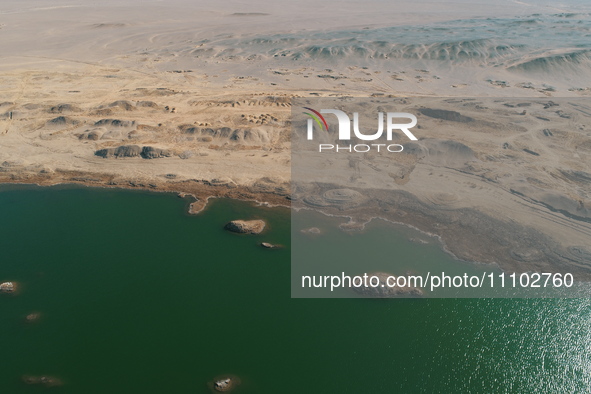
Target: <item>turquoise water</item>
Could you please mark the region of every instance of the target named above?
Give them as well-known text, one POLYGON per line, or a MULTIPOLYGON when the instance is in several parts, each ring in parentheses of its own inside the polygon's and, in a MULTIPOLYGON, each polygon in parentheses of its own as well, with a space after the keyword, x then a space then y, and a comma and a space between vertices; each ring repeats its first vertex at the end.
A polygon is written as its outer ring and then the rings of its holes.
MULTIPOLYGON (((502 272, 495 267, 459 261, 443 251, 439 240, 405 226, 393 224, 380 219, 374 219, 361 230, 344 232, 338 228, 342 223, 346 223, 348 219, 336 217, 327 218, 313 211, 300 211, 292 215, 292 297, 360 297, 351 288, 330 288, 330 281, 328 287, 316 288, 302 285, 302 276, 310 276, 319 277, 345 274, 351 277, 378 272, 383 272, 397 276, 420 275, 426 279, 428 272, 432 275, 462 276, 464 275, 481 277, 489 273, 497 274, 502 272), (306 228, 317 227, 322 234, 301 233, 306 228)), ((448 287, 429 289, 429 283, 425 283, 424 297, 468 298, 507 294, 500 291, 494 292, 487 285, 482 288, 448 287)))
POLYGON ((337 393, 588 392, 591 384, 590 300, 458 300, 290 299, 290 222, 288 209, 257 207, 249 203, 217 199, 199 216, 186 215, 187 201, 169 194, 71 187, 42 188, 5 186, 0 194, 0 280, 13 280, 22 284, 19 295, 0 295, 0 380, 3 393, 33 393, 47 391, 59 393, 209 393, 208 382, 225 373, 240 376, 242 383, 235 393, 337 393), (222 225, 235 218, 264 218, 269 224, 268 231, 258 236, 242 236, 225 232, 222 225), (23 384, 22 375, 49 375, 59 377, 65 385, 49 389, 23 384), (263 241, 285 245, 281 250, 265 250, 257 244, 263 241), (24 317, 33 311, 42 314, 38 322, 25 324, 24 317))

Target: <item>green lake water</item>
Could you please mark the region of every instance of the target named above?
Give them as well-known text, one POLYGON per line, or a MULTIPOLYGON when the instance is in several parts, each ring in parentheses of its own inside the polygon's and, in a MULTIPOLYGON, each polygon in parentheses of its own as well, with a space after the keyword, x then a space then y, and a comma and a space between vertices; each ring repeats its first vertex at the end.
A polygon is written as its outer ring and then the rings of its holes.
MULTIPOLYGON (((288 209, 258 207, 251 203, 215 199, 201 215, 190 216, 186 213, 188 201, 169 194, 72 187, 3 186, 0 192, 0 281, 13 280, 20 284, 19 295, 0 295, 0 390, 4 393, 211 393, 207 383, 224 374, 239 376, 242 382, 234 393, 521 393, 589 393, 591 385, 591 300, 433 299, 291 299, 290 216, 288 209), (228 220, 262 218, 270 224, 266 232, 256 237, 227 233, 222 227, 228 220), (22 375, 49 375, 59 377, 65 385, 52 388, 23 384, 22 375), (26 323, 23 318, 32 311, 42 314, 38 322, 26 323), (258 245, 264 241, 283 245, 283 249, 267 250, 258 245)), ((428 243, 422 253, 429 257, 441 252, 428 243)), ((330 233, 330 237, 352 237, 330 233)), ((400 238, 391 242, 402 245, 400 238)))

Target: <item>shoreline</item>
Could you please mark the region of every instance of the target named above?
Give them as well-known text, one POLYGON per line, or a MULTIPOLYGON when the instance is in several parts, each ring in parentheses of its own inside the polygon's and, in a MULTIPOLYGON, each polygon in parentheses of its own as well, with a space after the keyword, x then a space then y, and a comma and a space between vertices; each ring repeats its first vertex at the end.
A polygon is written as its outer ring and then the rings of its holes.
MULTIPOLYGON (((377 219, 410 228, 438 240, 439 248, 454 259, 460 262, 478 265, 487 265, 506 272, 571 272, 587 279, 591 276, 587 269, 571 262, 563 256, 568 252, 561 250, 555 241, 532 229, 527 230, 536 238, 534 244, 546 246, 545 255, 537 255, 539 259, 525 257, 521 260, 515 257, 522 246, 518 241, 509 246, 516 248, 517 252, 503 244, 512 239, 511 234, 518 237, 524 227, 503 222, 504 232, 510 236, 493 241, 488 237, 484 243, 466 241, 466 238, 474 240, 475 228, 464 228, 459 224, 454 226, 453 220, 442 227, 438 220, 448 221, 447 217, 443 216, 436 220, 432 220, 432 216, 445 215, 445 211, 440 211, 426 207, 417 208, 398 203, 395 210, 389 213, 379 208, 380 198, 385 197, 375 190, 375 198, 362 206, 356 207, 345 213, 337 207, 298 206, 298 201, 292 201, 288 194, 271 191, 263 192, 247 185, 212 185, 204 181, 193 180, 177 182, 153 180, 147 181, 115 179, 113 175, 106 174, 59 171, 60 179, 48 175, 38 176, 21 174, 19 179, 16 174, 0 173, 0 184, 27 184, 39 186, 55 186, 61 184, 70 184, 90 187, 174 193, 191 197, 196 200, 188 204, 187 213, 192 216, 203 212, 211 198, 225 198, 256 203, 261 206, 311 210, 330 217, 346 218, 353 226, 347 227, 347 223, 338 224, 342 231, 363 230, 372 220, 377 219), (554 245, 554 249, 547 245, 554 245)), ((502 222, 476 210, 464 210, 463 214, 482 221, 480 232, 486 233, 486 229, 494 229, 502 222)), ((448 211, 453 215, 456 211, 448 211)))
MULTIPOLYGON (((469 248, 472 254, 461 253, 465 244, 459 241, 469 232, 459 226, 446 228, 448 236, 429 230, 429 225, 424 216, 428 216, 428 211, 412 213, 412 210, 397 209, 396 213, 404 212, 401 216, 388 215, 378 211, 369 204, 355 209, 351 212, 345 213, 334 207, 293 206, 288 195, 271 192, 253 191, 251 187, 244 185, 230 187, 226 185, 214 186, 201 182, 155 183, 145 184, 129 180, 113 182, 110 174, 86 174, 86 180, 80 180, 80 173, 70 174, 70 179, 63 175, 61 179, 47 176, 30 176, 18 180, 0 172, 0 184, 33 185, 44 187, 70 184, 87 187, 150 191, 189 196, 196 200, 188 204, 187 214, 196 215, 204 211, 212 198, 227 198, 236 200, 253 202, 260 206, 292 208, 298 210, 303 209, 317 212, 328 217, 343 218, 349 221, 338 224, 341 231, 361 231, 374 220, 378 219, 392 224, 409 228, 436 239, 439 249, 459 262, 477 265, 485 265, 507 272, 525 272, 536 271, 536 265, 532 262, 498 258, 501 254, 490 253, 490 250, 480 250, 473 245, 469 248)), ((562 265, 550 262, 544 269, 560 269, 562 265)), ((584 270, 578 274, 587 274, 584 270)), ((438 222, 429 223, 436 226, 438 222)))
MULTIPOLYGON (((591 275, 584 251, 580 257, 573 255, 572 248, 563 245, 555 239, 531 226, 514 221, 502 220, 477 209, 463 208, 447 210, 425 204, 409 193, 398 194, 393 190, 362 190, 369 200, 353 207, 340 207, 336 205, 310 207, 302 201, 305 197, 292 201, 294 209, 311 209, 322 213, 327 216, 339 217, 348 219, 349 223, 342 223, 340 227, 349 230, 361 230, 374 219, 379 219, 395 224, 411 228, 429 236, 437 238, 439 246, 443 251, 458 261, 479 265, 488 265, 506 272, 524 273, 529 272, 572 273, 579 280, 589 280, 591 275)), ((323 185, 311 195, 322 195, 323 191, 332 189, 336 185, 323 185)))
MULTIPOLYGON (((338 228, 347 232, 361 232, 365 230, 366 226, 370 225, 372 221, 381 220, 389 224, 410 229, 418 232, 430 238, 434 238, 438 246, 442 251, 453 259, 459 262, 476 265, 489 266, 500 270, 504 272, 508 272, 501 267, 498 263, 494 261, 489 263, 480 261, 468 260, 462 259, 451 251, 443 239, 442 236, 437 234, 426 231, 411 224, 393 220, 386 217, 378 216, 374 216, 363 222, 357 227, 345 228, 347 223, 343 223, 339 224, 338 228)), ((311 207, 301 207, 299 208, 293 208, 294 211, 305 210, 316 212, 328 217, 349 219, 349 223, 354 221, 354 216, 333 214, 311 207)))
MULTIPOLYGON (((285 198, 281 195, 271 193, 267 193, 264 197, 274 196, 279 198, 254 199, 234 197, 222 194, 212 194, 204 197, 200 197, 193 192, 168 188, 161 188, 155 187, 114 185, 106 184, 100 185, 74 181, 54 182, 50 181, 44 182, 26 182, 16 181, 8 182, 1 180, 0 185, 10 184, 11 185, 32 185, 40 187, 49 187, 61 185, 74 185, 91 188, 96 188, 130 190, 134 190, 163 193, 173 193, 182 198, 187 197, 191 197, 195 201, 188 203, 187 213, 190 215, 197 215, 206 210, 209 203, 210 199, 226 198, 240 201, 253 202, 258 206, 271 208, 280 207, 291 209, 291 204, 280 202, 285 198), (274 203, 270 202, 272 199, 274 203)), ((435 238, 440 249, 451 257, 459 262, 478 265, 488 265, 502 270, 498 263, 493 261, 489 263, 485 262, 463 259, 451 251, 441 235, 427 231, 408 223, 393 220, 383 216, 374 216, 360 223, 358 227, 345 228, 347 223, 343 222, 338 225, 339 229, 346 232, 361 231, 374 220, 382 220, 388 223, 414 230, 431 238, 435 238)), ((312 207, 301 207, 292 209, 297 210, 306 210, 316 212, 328 217, 348 219, 350 223, 355 223, 355 216, 332 214, 321 209, 312 207)), ((215 187, 225 187, 223 186, 212 186, 215 187)), ((248 189, 244 185, 243 188, 248 189)))
MULTIPOLYGON (((113 179, 110 174, 91 174, 104 178, 99 180, 95 178, 90 181, 82 181, 78 179, 57 179, 42 177, 36 179, 32 176, 26 179, 7 179, 0 172, 0 184, 25 185, 33 185, 41 187, 48 187, 60 185, 76 185, 87 187, 129 190, 137 190, 166 193, 173 193, 190 197, 194 199, 188 206, 187 213, 191 215, 197 215, 205 210, 211 198, 227 198, 242 201, 247 201, 270 207, 290 207, 288 197, 281 194, 257 191, 248 186, 240 185, 229 187, 224 185, 216 186, 209 185, 201 181, 192 182, 188 188, 177 188, 175 184, 165 182, 153 183, 157 180, 152 180, 150 184, 139 183, 129 180, 127 184, 120 180, 116 184, 112 181, 104 182, 108 179, 113 179)), ((188 181, 178 182, 187 185, 188 181)))
MULTIPOLYGON (((210 199, 227 198, 239 201, 251 202, 263 207, 272 208, 281 207, 291 209, 291 205, 282 203, 277 203, 271 204, 268 199, 260 200, 231 197, 224 195, 210 195, 199 199, 195 194, 181 190, 164 189, 114 185, 98 185, 72 181, 66 182, 48 182, 40 183, 8 182, 0 181, 0 186, 5 184, 16 185, 32 185, 40 187, 49 187, 61 185, 74 185, 91 188, 117 189, 164 193, 173 193, 182 198, 187 197, 192 197, 195 201, 189 203, 186 213, 190 215, 197 215, 205 211, 209 203, 210 199), (195 203, 200 203, 198 209, 194 209, 195 203)), ((495 262, 489 263, 462 259, 451 251, 443 239, 440 235, 423 230, 411 224, 392 220, 385 217, 375 216, 360 224, 359 229, 353 228, 348 229, 343 227, 346 223, 342 223, 338 225, 339 229, 346 232, 361 231, 374 220, 382 220, 388 223, 414 230, 431 238, 435 238, 439 248, 456 261, 469 264, 490 266, 503 271, 505 270, 495 262)), ((308 207, 294 208, 296 210, 308 210, 329 217, 349 219, 349 222, 355 221, 353 216, 331 214, 318 208, 308 207)), ((274 194, 270 192, 266 197, 274 194)))
MULTIPOLYGON (((252 202, 262 207, 273 208, 279 207, 291 209, 291 205, 279 202, 274 203, 270 203, 270 200, 279 201, 284 197, 280 195, 269 193, 264 196, 268 197, 272 195, 281 198, 264 199, 260 200, 247 198, 240 198, 219 194, 199 198, 196 194, 182 190, 137 186, 108 185, 99 185, 73 181, 61 182, 22 182, 16 181, 10 182, 0 181, 0 185, 10 184, 11 185, 32 185, 40 187, 49 187, 61 185, 74 185, 91 188, 117 189, 126 190, 133 190, 162 193, 173 193, 182 198, 186 197, 190 197, 196 200, 188 204, 187 213, 190 215, 197 215, 206 210, 210 199, 226 198, 239 201, 252 202), (198 209, 194 209, 195 203, 200 203, 198 209)), ((394 220, 381 216, 374 216, 360 223, 358 227, 345 228, 347 223, 343 222, 338 225, 339 229, 346 232, 363 231, 365 227, 375 220, 382 220, 388 223, 414 230, 431 238, 435 238, 440 249, 451 257, 459 262, 478 265, 487 265, 502 270, 498 263, 493 261, 489 263, 478 261, 462 259, 451 251, 441 236, 441 235, 424 230, 409 223, 394 220)), ((327 217, 348 219, 350 223, 355 221, 355 216, 333 214, 314 207, 301 207, 292 209, 297 210, 306 210, 316 212, 327 217)))

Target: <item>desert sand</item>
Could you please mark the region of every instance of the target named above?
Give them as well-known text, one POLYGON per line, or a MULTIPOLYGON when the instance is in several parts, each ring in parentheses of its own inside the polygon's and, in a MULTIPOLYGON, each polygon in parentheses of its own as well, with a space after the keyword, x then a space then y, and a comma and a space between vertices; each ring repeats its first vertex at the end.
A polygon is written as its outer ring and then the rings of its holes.
MULTIPOLYGON (((494 5, 462 2, 451 4, 421 1, 393 4, 386 2, 242 2, 132 2, 7 1, 0 4, 0 181, 41 184, 72 183, 108 187, 131 187, 188 193, 199 199, 192 209, 197 213, 212 195, 289 205, 291 153, 290 136, 292 98, 321 97, 433 97, 432 108, 456 110, 479 121, 478 131, 442 129, 438 134, 423 135, 416 152, 405 156, 387 178, 396 192, 383 197, 398 209, 395 219, 441 236, 448 249, 463 259, 498 264, 509 270, 572 269, 585 273, 591 268, 591 189, 591 124, 587 122, 591 104, 581 99, 591 95, 591 48, 582 32, 590 30, 587 11, 582 4, 556 6, 545 2, 498 2, 494 5), (546 101, 533 107, 520 107, 518 101, 486 101, 487 108, 464 105, 466 97, 540 98, 546 101), (497 127, 508 115, 522 117, 520 129, 497 127), (405 204, 400 192, 411 194, 416 205, 405 204), (440 102, 439 96, 458 97, 460 103, 440 102), (524 234, 534 234, 525 241, 514 241, 524 234)), ((358 210, 358 223, 383 214, 373 205, 358 210)), ((338 179, 330 184, 327 190, 340 188, 338 179)), ((422 114, 427 123, 437 118, 422 114)))

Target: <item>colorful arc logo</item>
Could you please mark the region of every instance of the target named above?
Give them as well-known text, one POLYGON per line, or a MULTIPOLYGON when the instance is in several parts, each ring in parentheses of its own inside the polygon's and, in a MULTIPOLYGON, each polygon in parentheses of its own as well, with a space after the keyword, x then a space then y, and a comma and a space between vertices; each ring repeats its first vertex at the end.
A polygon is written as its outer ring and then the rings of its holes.
POLYGON ((314 119, 321 129, 326 129, 324 130, 328 131, 328 125, 324 117, 317 111, 313 109, 308 107, 304 107, 304 109, 306 109, 312 112, 312 113, 305 112, 303 113, 307 115, 314 119))

